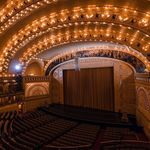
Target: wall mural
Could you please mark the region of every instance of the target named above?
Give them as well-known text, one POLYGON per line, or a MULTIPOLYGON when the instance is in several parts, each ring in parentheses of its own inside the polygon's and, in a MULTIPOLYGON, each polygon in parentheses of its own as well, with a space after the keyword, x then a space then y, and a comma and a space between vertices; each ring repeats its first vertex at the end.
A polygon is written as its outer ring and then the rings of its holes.
POLYGON ((25 88, 25 97, 41 96, 45 95, 49 95, 49 82, 38 82, 34 83, 26 83, 25 88))

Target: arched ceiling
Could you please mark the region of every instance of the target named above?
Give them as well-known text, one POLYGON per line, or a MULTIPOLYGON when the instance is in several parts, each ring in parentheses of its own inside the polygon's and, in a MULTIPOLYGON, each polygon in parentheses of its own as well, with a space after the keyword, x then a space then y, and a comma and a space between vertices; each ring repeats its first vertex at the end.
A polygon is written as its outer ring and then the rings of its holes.
MULTIPOLYGON (((80 41, 104 41, 117 43, 129 46, 142 54, 146 57, 148 56, 150 47, 150 0, 135 0, 131 2, 130 0, 70 0, 5 0, 1 0, 0 5, 0 72, 4 72, 7 73, 9 67, 12 60, 17 58, 24 66, 31 57, 36 58, 38 54, 48 49, 51 50, 52 47, 59 45, 63 45, 69 43, 80 41)), ((147 67, 150 71, 149 63, 150 62, 146 61, 147 67)))

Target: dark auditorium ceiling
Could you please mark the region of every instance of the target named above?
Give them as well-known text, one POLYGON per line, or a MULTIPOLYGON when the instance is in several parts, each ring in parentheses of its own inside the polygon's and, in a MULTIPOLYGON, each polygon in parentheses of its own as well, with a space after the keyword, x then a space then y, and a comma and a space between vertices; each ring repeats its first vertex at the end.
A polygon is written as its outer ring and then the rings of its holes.
POLYGON ((12 60, 16 59, 25 66, 27 61, 35 58, 42 52, 48 49, 49 51, 55 46, 59 45, 64 45, 69 43, 87 41, 104 41, 122 44, 127 46, 141 53, 141 60, 145 63, 148 70, 150 71, 150 61, 149 57, 150 49, 150 0, 81 0, 0 0, 0 68, 0 72, 7 73, 12 60))

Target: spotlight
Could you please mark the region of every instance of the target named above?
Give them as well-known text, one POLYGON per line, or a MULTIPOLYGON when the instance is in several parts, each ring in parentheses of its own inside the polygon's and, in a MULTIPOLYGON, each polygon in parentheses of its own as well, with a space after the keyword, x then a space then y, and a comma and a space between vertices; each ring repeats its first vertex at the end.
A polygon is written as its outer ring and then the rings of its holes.
POLYGON ((15 67, 16 71, 20 71, 21 69, 21 65, 19 64, 18 63, 15 67))

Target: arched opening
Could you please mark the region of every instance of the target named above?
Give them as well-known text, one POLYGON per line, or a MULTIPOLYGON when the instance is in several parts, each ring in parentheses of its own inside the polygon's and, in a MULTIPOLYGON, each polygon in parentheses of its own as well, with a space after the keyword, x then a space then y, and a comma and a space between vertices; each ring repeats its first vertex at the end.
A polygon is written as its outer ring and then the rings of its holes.
POLYGON ((35 62, 31 62, 27 67, 25 71, 25 75, 28 76, 26 75, 37 76, 42 76, 43 75, 43 71, 42 67, 38 62, 34 61, 35 62))

